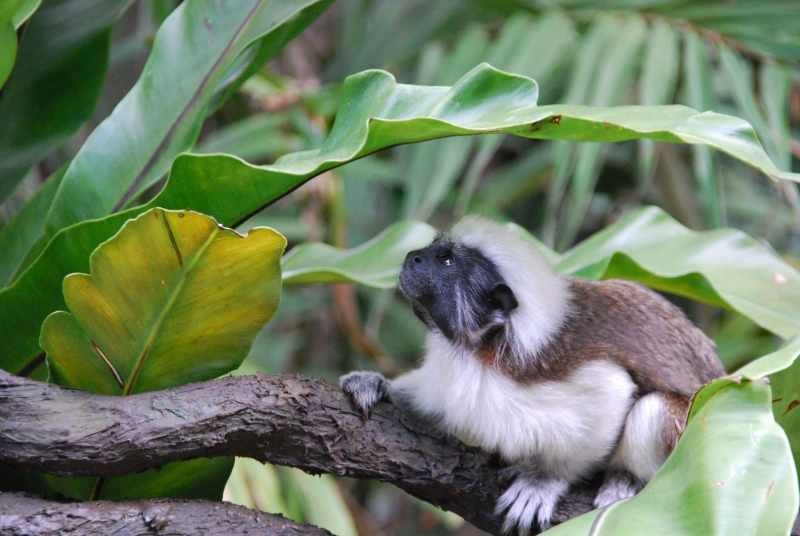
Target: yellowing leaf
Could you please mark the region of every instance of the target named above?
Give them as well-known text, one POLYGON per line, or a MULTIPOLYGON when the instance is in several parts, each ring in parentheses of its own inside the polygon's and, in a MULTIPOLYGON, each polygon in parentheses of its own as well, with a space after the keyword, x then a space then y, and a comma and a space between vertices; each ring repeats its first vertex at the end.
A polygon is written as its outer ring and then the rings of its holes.
POLYGON ((212 218, 190 211, 168 211, 157 207, 126 223, 117 235, 98 247, 91 257, 91 274, 71 274, 64 279, 64 296, 71 313, 61 311, 49 315, 42 328, 41 345, 46 350, 52 380, 59 384, 105 394, 126 394, 161 389, 215 377, 235 369, 246 356, 257 333, 276 311, 280 299, 281 279, 280 258, 287 242, 280 234, 268 228, 255 228, 245 237, 217 224, 212 218))

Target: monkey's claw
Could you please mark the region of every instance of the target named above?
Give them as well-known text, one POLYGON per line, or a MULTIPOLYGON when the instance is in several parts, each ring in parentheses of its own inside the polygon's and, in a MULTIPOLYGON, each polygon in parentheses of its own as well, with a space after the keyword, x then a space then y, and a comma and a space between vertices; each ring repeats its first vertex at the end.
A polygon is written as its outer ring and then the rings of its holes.
POLYGON ((371 415, 371 411, 375 404, 382 400, 387 400, 389 396, 389 383, 380 373, 372 372, 352 372, 345 375, 341 376, 339 382, 341 387, 350 397, 356 407, 361 410, 363 416, 367 420, 371 415))
POLYGON ((495 511, 496 516, 507 510, 502 529, 505 534, 516 528, 519 536, 527 536, 535 518, 541 531, 547 530, 550 526, 552 518, 559 500, 570 489, 567 481, 562 479, 544 478, 527 473, 521 472, 498 501, 495 511))

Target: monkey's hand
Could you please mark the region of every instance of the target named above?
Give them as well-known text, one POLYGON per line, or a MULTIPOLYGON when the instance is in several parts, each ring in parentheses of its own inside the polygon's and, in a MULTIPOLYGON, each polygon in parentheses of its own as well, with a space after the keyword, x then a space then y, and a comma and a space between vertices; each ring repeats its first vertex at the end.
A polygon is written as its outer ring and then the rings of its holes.
POLYGON ((502 471, 500 476, 508 476, 516 474, 514 482, 498 500, 495 511, 496 516, 507 510, 502 530, 507 533, 516 527, 519 536, 527 536, 535 518, 541 531, 547 530, 550 526, 552 518, 559 500, 569 489, 569 483, 564 479, 541 476, 541 472, 527 466, 512 466, 502 471))
POLYGON ((350 397, 356 407, 360 409, 365 419, 369 418, 374 405, 383 400, 389 400, 390 386, 389 382, 379 373, 375 372, 369 372, 357 371, 346 374, 340 377, 339 382, 340 386, 350 397))

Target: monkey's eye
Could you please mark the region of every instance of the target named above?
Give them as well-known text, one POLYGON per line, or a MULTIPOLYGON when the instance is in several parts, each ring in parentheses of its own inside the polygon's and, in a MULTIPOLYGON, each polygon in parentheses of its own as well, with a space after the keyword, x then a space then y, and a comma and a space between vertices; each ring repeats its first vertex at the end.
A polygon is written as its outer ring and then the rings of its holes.
POLYGON ((452 253, 451 252, 447 252, 437 256, 438 261, 443 265, 448 266, 450 266, 454 264, 454 258, 452 253))

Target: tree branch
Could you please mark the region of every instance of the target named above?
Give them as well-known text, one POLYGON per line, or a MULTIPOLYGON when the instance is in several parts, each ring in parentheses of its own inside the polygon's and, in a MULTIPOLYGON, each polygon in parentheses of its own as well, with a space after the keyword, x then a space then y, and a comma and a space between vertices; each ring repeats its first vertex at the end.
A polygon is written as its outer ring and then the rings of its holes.
POLYGON ((83 502, 60 502, 36 498, 20 493, 0 493, 0 534, 11 536, 67 535, 71 534, 90 535, 125 534, 167 534, 174 536, 203 534, 207 536, 249 534, 276 536, 331 536, 328 531, 309 525, 298 524, 277 514, 266 514, 228 503, 220 503, 204 500, 163 499, 83 502))
MULTIPOLYGON (((427 423, 388 404, 379 404, 367 422, 355 411, 340 389, 324 381, 293 375, 231 377, 159 391, 123 397, 97 395, 25 379, 0 371, 0 463, 63 476, 115 476, 136 473, 174 461, 220 456, 240 456, 301 469, 312 474, 327 473, 392 483, 418 498, 458 514, 484 531, 499 533, 501 518, 493 516, 494 503, 508 483, 499 477, 500 461, 480 449, 469 447, 427 423)), ((560 522, 590 510, 594 491, 590 487, 576 489, 560 504, 556 519, 560 522)))

